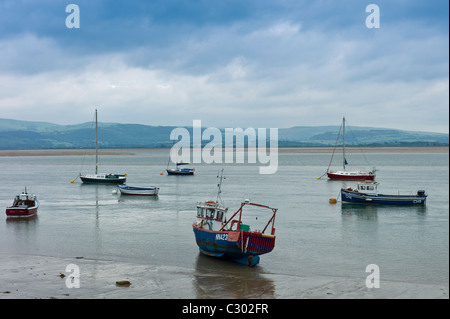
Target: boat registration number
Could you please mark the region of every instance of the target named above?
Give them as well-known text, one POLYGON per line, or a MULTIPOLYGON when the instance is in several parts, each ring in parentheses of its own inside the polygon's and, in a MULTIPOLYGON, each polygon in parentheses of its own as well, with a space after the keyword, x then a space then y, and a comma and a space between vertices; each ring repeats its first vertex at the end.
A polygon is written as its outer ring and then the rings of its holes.
POLYGON ((226 233, 220 233, 216 234, 216 240, 222 240, 226 241, 228 238, 228 234, 226 233))

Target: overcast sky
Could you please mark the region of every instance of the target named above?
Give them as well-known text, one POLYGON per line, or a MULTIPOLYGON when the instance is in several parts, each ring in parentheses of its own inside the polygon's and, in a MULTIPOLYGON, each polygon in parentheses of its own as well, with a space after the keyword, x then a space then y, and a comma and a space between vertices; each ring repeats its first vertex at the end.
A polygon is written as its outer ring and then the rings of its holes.
POLYGON ((344 115, 351 126, 370 126, 420 131, 449 132, 449 2, 444 0, 141 0, 0 0, 0 118, 7 118, 67 124, 73 124, 92 121, 95 107, 99 109, 99 121, 153 125, 192 126, 192 120, 201 120, 204 127, 283 128, 295 126, 338 125, 344 115), (66 28, 66 6, 71 3, 78 4, 80 11, 80 28, 66 28), (380 28, 366 28, 366 6, 372 3, 378 5, 380 12, 380 28))

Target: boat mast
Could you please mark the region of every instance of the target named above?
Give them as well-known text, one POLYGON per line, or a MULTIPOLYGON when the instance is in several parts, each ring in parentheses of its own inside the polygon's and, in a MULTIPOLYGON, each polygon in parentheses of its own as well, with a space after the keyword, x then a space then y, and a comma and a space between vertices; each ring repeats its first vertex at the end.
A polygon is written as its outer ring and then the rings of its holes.
POLYGON ((343 118, 343 169, 345 170, 346 161, 345 156, 345 115, 343 118))
MULTIPOLYGON (((216 203, 219 203, 219 198, 221 201, 220 193, 221 195, 221 189, 223 177, 223 167, 220 172, 220 177, 218 187, 218 191, 217 196, 216 203)), ((219 173, 217 177, 219 178, 219 173)))
POLYGON ((95 174, 99 173, 98 172, 98 143, 97 126, 97 109, 95 109, 95 120, 96 128, 95 132, 96 136, 96 159, 95 174))

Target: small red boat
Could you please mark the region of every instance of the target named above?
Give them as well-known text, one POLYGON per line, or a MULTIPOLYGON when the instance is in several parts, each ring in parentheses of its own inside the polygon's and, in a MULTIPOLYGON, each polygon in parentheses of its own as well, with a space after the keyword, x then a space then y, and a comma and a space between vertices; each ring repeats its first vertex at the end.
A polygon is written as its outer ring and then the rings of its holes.
POLYGON ((28 194, 25 187, 25 191, 15 197, 14 200, 13 205, 6 208, 6 214, 8 218, 28 218, 36 215, 38 211, 39 204, 39 200, 37 198, 35 194, 28 194))
POLYGON ((326 172, 327 175, 330 180, 374 180, 376 175, 375 168, 363 170, 357 169, 349 170, 345 167, 349 164, 346 159, 345 131, 345 118, 344 116, 338 135, 338 139, 336 140, 336 144, 334 148, 330 163, 326 172), (336 149, 338 140, 341 132, 341 128, 343 132, 342 153, 343 154, 342 163, 343 169, 336 171, 330 171, 330 166, 331 166, 336 149))
POLYGON ((375 173, 372 171, 360 171, 356 170, 352 171, 340 170, 342 171, 337 171, 335 172, 331 171, 327 172, 327 174, 328 178, 332 179, 345 180, 374 180, 375 178, 375 173))

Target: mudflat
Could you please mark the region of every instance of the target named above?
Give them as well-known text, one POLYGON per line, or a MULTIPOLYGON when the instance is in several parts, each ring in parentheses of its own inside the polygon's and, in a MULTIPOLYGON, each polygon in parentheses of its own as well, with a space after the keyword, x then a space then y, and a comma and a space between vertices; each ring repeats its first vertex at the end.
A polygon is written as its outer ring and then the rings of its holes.
MULTIPOLYGON (((38 150, 0 150, 0 156, 70 156, 95 155, 95 149, 40 149, 38 150)), ((444 147, 438 146, 436 147, 361 147, 349 147, 345 149, 347 153, 359 152, 363 151, 365 153, 449 153, 449 147, 444 147)), ((159 152, 170 152, 170 149, 99 149, 99 155, 136 155, 137 153, 150 151, 159 152)), ((333 153, 333 147, 315 147, 313 148, 278 148, 278 153, 333 153)), ((335 150, 339 153, 343 151, 340 148, 335 150)))

